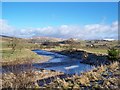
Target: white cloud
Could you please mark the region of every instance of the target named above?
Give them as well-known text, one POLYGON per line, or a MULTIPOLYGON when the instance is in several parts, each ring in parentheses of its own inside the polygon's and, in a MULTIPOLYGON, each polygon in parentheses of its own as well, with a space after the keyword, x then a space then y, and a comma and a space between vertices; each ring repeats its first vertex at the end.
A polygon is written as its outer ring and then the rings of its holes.
POLYGON ((20 29, 18 30, 14 28, 7 23, 8 22, 4 20, 0 20, 0 27, 2 27, 2 32, 3 30, 2 34, 8 35, 12 35, 13 34, 20 37, 25 37, 40 36, 56 37, 63 38, 73 38, 88 39, 104 39, 108 38, 117 39, 118 35, 118 21, 116 21, 110 24, 92 24, 81 26, 64 25, 63 25, 56 27, 54 27, 50 26, 42 28, 26 28, 20 29))
POLYGON ((15 32, 15 30, 14 32, 15 28, 9 25, 7 21, 2 19, 0 19, 0 29, 2 34, 5 35, 12 35, 13 36, 15 32))

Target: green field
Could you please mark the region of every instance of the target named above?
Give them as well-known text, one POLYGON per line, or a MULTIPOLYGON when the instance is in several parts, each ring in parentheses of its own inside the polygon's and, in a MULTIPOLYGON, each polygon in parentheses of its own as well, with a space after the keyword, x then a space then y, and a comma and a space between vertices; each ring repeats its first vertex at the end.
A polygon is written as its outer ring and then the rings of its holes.
MULTIPOLYGON (((84 51, 97 54, 107 54, 108 53, 107 50, 109 49, 105 48, 90 48, 82 47, 80 48, 73 48, 75 49, 84 51)), ((61 48, 63 47, 56 46, 56 47, 48 49, 48 50, 52 50, 59 51, 66 50, 66 48, 61 48)), ((67 49, 69 50, 68 47, 67 49)))
POLYGON ((40 56, 30 50, 35 47, 34 46, 33 44, 30 44, 24 41, 21 41, 17 42, 16 46, 14 51, 13 52, 11 45, 10 47, 11 44, 9 43, 13 43, 9 40, 11 39, 5 39, 4 37, 0 43, 1 46, 0 53, 2 53, 2 61, 0 62, 5 63, 9 63, 9 65, 11 61, 13 65, 14 61, 16 64, 21 63, 32 61, 39 60, 41 59, 41 56, 40 56))
POLYGON ((10 48, 6 49, 8 48, 4 49, 3 48, 2 53, 3 63, 5 60, 5 62, 19 60, 29 60, 30 59, 31 60, 36 59, 40 59, 40 56, 39 56, 35 53, 28 49, 22 49, 21 51, 19 50, 15 50, 14 53, 11 53, 11 49, 10 48))
POLYGON ((107 54, 107 49, 97 48, 84 48, 79 50, 83 50, 91 53, 102 54, 107 54))
MULTIPOLYGON (((70 50, 71 46, 68 44, 69 45, 65 44, 62 46, 55 46, 55 45, 51 47, 47 46, 44 46, 40 47, 42 46, 38 43, 39 44, 35 44, 38 42, 33 43, 29 43, 28 40, 28 39, 12 38, 7 38, 3 37, 1 41, 0 39, 0 47, 3 47, 0 50, 0 51, 2 54, 2 60, 3 58, 2 62, 17 61, 21 62, 24 61, 34 60, 39 59, 42 57, 40 56, 39 56, 35 53, 30 50, 39 49, 43 49, 51 51, 54 50, 59 51, 66 50, 70 50), (11 45, 15 45, 15 50, 13 50, 13 46, 11 45)), ((86 47, 86 45, 87 41, 80 41, 80 44, 77 44, 77 46, 72 45, 72 49, 80 50, 85 51, 92 53, 99 54, 107 54, 108 48, 104 48, 102 47, 96 48, 86 47)), ((108 46, 114 46, 118 43, 115 41, 113 42, 107 42, 108 44, 108 46)), ((102 43, 104 43, 103 41, 102 43)))

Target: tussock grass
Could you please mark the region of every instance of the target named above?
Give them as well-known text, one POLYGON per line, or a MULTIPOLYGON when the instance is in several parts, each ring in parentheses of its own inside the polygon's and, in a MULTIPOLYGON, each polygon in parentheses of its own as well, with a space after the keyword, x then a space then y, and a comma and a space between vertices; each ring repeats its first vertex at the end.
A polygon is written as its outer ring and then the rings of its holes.
POLYGON ((75 88, 79 90, 80 89, 84 90, 88 89, 87 90, 105 89, 109 90, 107 89, 114 90, 119 90, 120 86, 119 88, 120 84, 120 71, 119 62, 115 62, 113 63, 109 64, 111 65, 104 65, 104 66, 102 65, 98 67, 97 67, 93 70, 87 72, 81 73, 80 77, 79 75, 74 75, 73 77, 69 77, 65 79, 57 79, 50 84, 49 85, 48 84, 46 88, 50 87, 51 88, 55 88, 60 87, 62 89, 71 90, 75 88))
POLYGON ((45 80, 43 79, 48 78, 54 76, 63 74, 64 73, 49 71, 51 70, 34 70, 30 69, 32 70, 22 71, 18 73, 12 73, 14 72, 3 73, 2 75, 2 79, 0 79, 2 82, 2 88, 16 88, 14 89, 22 88, 26 89, 27 88, 42 88, 38 85, 37 81, 40 80, 45 80))
POLYGON ((11 72, 6 74, 5 72, 2 76, 2 88, 35 88, 36 86, 35 77, 36 79, 35 73, 31 71, 27 72, 23 72, 17 73, 11 73, 11 72))
MULTIPOLYGON (((7 65, 8 65, 7 67, 9 70, 9 65, 13 65, 13 68, 15 68, 18 70, 18 69, 22 71, 18 71, 20 72, 14 72, 14 73, 9 71, 8 73, 4 73, 2 74, 2 78, 0 78, 1 83, 0 84, 1 85, 3 86, 1 87, 0 88, 5 88, 10 89, 10 88, 12 89, 13 88, 17 90, 19 88, 23 88, 23 90, 27 88, 35 88, 39 87, 40 89, 40 86, 38 86, 37 81, 38 80, 54 76, 54 75, 58 75, 62 73, 57 72, 53 72, 48 70, 32 70, 34 69, 30 66, 29 68, 28 66, 29 70, 25 71, 23 71, 22 70, 23 68, 14 67, 14 66, 25 63, 30 64, 31 64, 39 60, 43 59, 44 58, 40 56, 33 52, 29 49, 25 49, 25 48, 20 51, 19 49, 15 49, 14 53, 11 53, 11 48, 4 48, 0 51, 4 54, 2 54, 2 59, 4 59, 0 62, 2 62, 2 66, 7 65)), ((11 70, 13 71, 15 69, 11 70)))
POLYGON ((117 62, 115 62, 110 65, 108 67, 109 70, 114 71, 118 69, 119 69, 119 63, 117 62))

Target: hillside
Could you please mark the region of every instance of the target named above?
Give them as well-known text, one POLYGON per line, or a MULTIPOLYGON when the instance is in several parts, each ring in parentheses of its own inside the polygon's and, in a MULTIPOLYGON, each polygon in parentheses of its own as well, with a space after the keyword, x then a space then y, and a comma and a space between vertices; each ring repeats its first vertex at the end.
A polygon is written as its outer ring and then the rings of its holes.
POLYGON ((46 58, 42 56, 38 55, 35 53, 30 50, 37 48, 35 47, 38 47, 34 44, 30 43, 28 43, 28 40, 21 38, 12 37, 8 36, 1 36, 2 38, 0 41, 0 47, 2 47, 0 50, 0 51, 2 54, 2 62, 1 60, 2 65, 5 65, 18 64, 28 63, 29 61, 29 63, 32 62, 34 63, 39 61, 40 62, 44 61, 48 59, 46 56, 46 58))
POLYGON ((38 40, 42 42, 48 41, 51 42, 55 42, 63 40, 64 39, 51 37, 45 37, 39 36, 37 37, 33 37, 30 39, 34 40, 38 40))

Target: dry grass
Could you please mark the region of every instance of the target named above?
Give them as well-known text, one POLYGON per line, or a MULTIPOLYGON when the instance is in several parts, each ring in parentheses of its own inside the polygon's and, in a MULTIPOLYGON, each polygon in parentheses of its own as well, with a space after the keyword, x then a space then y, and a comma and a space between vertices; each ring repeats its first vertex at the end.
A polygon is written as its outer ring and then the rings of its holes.
POLYGON ((88 86, 90 85, 90 81, 88 77, 84 75, 82 76, 81 76, 77 79, 76 80, 76 81, 79 85, 88 86))
POLYGON ((120 73, 119 62, 113 62, 115 63, 111 63, 110 65, 104 65, 104 66, 102 65, 98 67, 93 70, 86 72, 82 73, 80 76, 76 75, 72 76, 74 77, 63 79, 58 79, 54 81, 45 88, 49 88, 47 87, 53 88, 51 87, 52 85, 54 89, 55 88, 60 87, 62 89, 67 89, 65 90, 71 89, 69 90, 75 89, 82 90, 80 89, 85 90, 86 90, 87 87, 87 90, 105 89, 109 90, 107 89, 115 90, 119 90, 120 86, 119 88, 120 84, 120 73))
POLYGON ((2 77, 2 87, 5 88, 35 88, 36 87, 35 80, 36 76, 35 78, 35 73, 30 71, 28 72, 22 72, 18 74, 12 73, 3 74, 2 77))
POLYGON ((108 66, 108 69, 112 71, 112 70, 116 71, 115 70, 119 69, 119 63, 117 62, 116 62, 112 63, 112 64, 108 66))
POLYGON ((51 71, 49 70, 35 70, 29 69, 31 70, 24 71, 18 72, 20 73, 15 73, 11 72, 5 73, 2 74, 2 78, 0 79, 2 82, 2 88, 17 88, 15 89, 20 88, 39 88, 37 87, 41 88, 40 87, 37 83, 37 80, 42 80, 46 78, 53 77, 58 75, 62 75, 63 73, 51 71))

